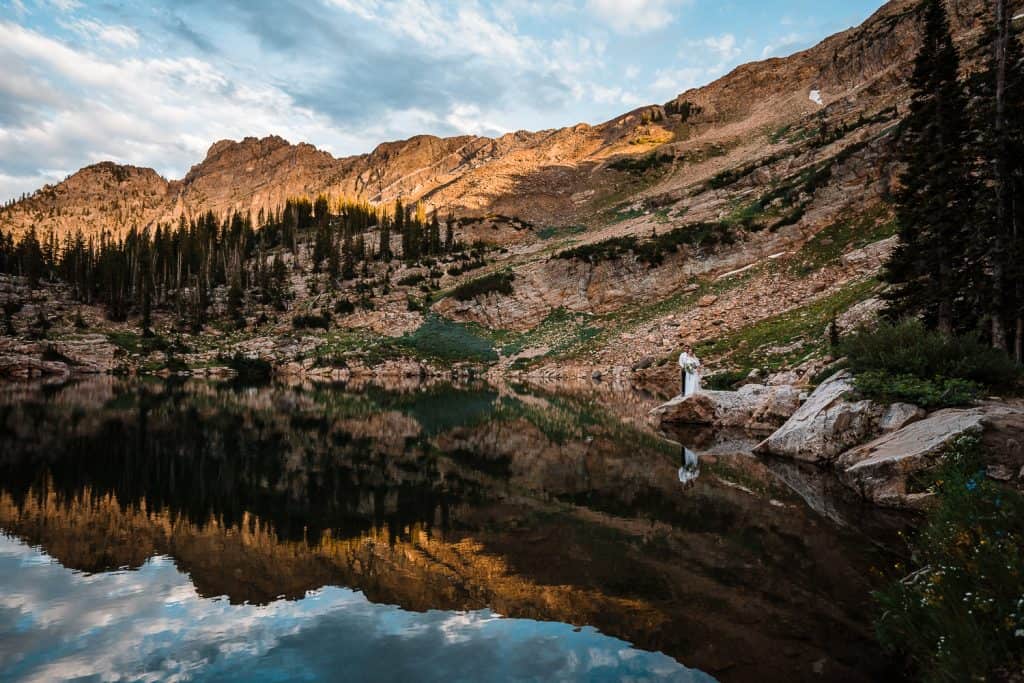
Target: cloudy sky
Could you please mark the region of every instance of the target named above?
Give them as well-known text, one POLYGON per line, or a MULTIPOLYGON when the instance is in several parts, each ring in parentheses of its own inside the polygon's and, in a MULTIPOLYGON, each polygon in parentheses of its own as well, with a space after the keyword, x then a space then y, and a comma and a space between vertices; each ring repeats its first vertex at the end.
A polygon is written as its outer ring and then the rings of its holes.
POLYGON ((307 141, 340 156, 370 151, 377 143, 421 133, 492 135, 519 129, 533 130, 608 119, 643 104, 664 102, 687 88, 705 84, 739 64, 766 57, 787 55, 864 20, 883 0, 455 0, 0 0, 0 201, 60 180, 84 165, 107 159, 155 168, 167 177, 180 177, 218 139, 279 134, 293 142, 307 141))

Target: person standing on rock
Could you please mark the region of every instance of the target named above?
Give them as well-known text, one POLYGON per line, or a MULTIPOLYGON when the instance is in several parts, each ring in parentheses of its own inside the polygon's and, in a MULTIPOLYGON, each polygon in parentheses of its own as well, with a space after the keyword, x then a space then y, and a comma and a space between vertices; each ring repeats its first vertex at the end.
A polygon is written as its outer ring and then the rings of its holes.
POLYGON ((692 346, 687 345, 679 358, 679 365, 681 369, 681 390, 684 397, 688 397, 700 392, 700 376, 701 362, 694 354, 692 346))

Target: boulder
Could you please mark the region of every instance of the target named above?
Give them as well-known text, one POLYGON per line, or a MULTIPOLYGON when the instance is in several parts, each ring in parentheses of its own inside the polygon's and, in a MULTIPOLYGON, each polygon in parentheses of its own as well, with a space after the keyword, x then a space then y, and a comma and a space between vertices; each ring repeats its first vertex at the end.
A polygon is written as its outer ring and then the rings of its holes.
POLYGON ((1004 404, 992 403, 968 409, 949 409, 936 412, 926 418, 844 453, 837 461, 842 479, 863 497, 879 505, 903 508, 920 508, 929 497, 928 493, 914 492, 909 484, 914 475, 934 466, 937 459, 950 444, 967 433, 976 432, 980 434, 997 424, 1024 417, 1024 409, 1004 404))
POLYGON ((736 391, 704 391, 689 397, 679 396, 650 412, 662 425, 709 425, 717 427, 735 427, 757 431, 774 429, 787 420, 799 407, 799 391, 791 386, 770 387, 759 385, 747 385, 736 391))
POLYGON ((792 458, 809 462, 831 461, 848 449, 871 438, 877 433, 878 423, 884 409, 870 401, 849 402, 845 399, 853 390, 851 373, 843 371, 833 376, 820 385, 784 425, 755 449, 759 453, 792 458))
POLYGON ((923 419, 927 416, 927 411, 913 404, 901 403, 896 403, 889 406, 878 422, 878 427, 881 434, 887 434, 898 431, 911 424, 923 419))

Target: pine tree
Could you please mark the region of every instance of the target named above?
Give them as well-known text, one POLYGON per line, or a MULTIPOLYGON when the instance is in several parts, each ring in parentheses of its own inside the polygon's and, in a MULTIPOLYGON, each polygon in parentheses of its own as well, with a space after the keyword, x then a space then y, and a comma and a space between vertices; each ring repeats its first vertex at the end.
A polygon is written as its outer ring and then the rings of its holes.
POLYGON ((241 329, 245 327, 245 319, 242 313, 244 302, 244 292, 238 277, 233 277, 230 284, 227 294, 227 313, 228 317, 232 322, 236 329, 241 329))
POLYGON ((437 255, 441 253, 442 249, 439 221, 436 210, 432 216, 429 231, 429 247, 428 252, 432 255, 437 255))
POLYGON ((1019 183, 1024 167, 1022 136, 1024 129, 1024 78, 1021 70, 1022 48, 1013 28, 1007 0, 993 0, 992 11, 980 44, 986 57, 985 68, 973 76, 970 83, 974 152, 976 167, 975 223, 978 227, 978 236, 972 243, 973 253, 984 267, 978 274, 974 286, 978 307, 989 319, 991 340, 994 347, 1007 351, 1012 338, 1015 353, 1020 361, 1024 343, 1024 318, 1021 314, 1021 277, 1019 233, 1024 210, 1020 202, 1019 183))
POLYGON ((341 276, 343 280, 350 280, 355 278, 356 274, 355 270, 356 260, 351 234, 346 232, 344 239, 342 253, 342 261, 341 276))
POLYGON ((970 163, 965 149, 967 125, 966 100, 959 78, 959 57, 953 43, 943 0, 923 0, 924 22, 924 40, 916 60, 912 83, 914 91, 909 115, 903 125, 900 142, 902 160, 907 164, 897 198, 900 229, 900 242, 886 270, 885 279, 893 285, 888 295, 890 316, 923 315, 928 324, 948 333, 973 327, 973 309, 964 298, 972 264, 965 256, 971 215, 970 163))
POLYGON ((454 249, 454 228, 455 220, 453 212, 450 212, 446 221, 445 246, 445 251, 450 254, 454 249))
POLYGON ((42 276, 45 266, 43 250, 37 236, 34 225, 28 231, 17 246, 15 259, 18 264, 18 273, 27 278, 30 287, 37 287, 42 276))
POLYGON ((380 225, 380 247, 379 249, 380 259, 385 262, 390 262, 392 258, 391 241, 391 229, 390 222, 385 218, 380 225))

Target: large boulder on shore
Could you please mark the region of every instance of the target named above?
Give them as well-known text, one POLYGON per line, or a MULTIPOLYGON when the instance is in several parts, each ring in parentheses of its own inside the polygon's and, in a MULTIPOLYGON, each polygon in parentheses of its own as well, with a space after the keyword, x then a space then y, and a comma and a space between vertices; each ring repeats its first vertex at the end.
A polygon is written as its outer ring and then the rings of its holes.
POLYGON ((689 397, 679 396, 650 412, 662 425, 709 425, 722 428, 728 427, 759 431, 775 429, 786 421, 800 407, 800 391, 793 386, 777 386, 747 385, 736 391, 704 391, 689 397))
POLYGON ((942 410, 899 430, 882 436, 870 442, 847 451, 837 461, 841 478, 864 498, 883 506, 905 508, 919 508, 931 494, 913 490, 912 482, 915 475, 934 466, 944 451, 959 438, 969 433, 981 435, 992 425, 1005 423, 1009 419, 1024 419, 1024 410, 1010 405, 992 403, 968 409, 952 409, 942 410))
POLYGON ((847 397, 853 392, 852 375, 845 371, 835 374, 819 386, 799 409, 783 426, 764 441, 755 450, 759 453, 787 457, 809 462, 819 462, 833 460, 846 450, 875 436, 878 432, 880 420, 886 412, 884 408, 870 401, 848 401, 847 397))

